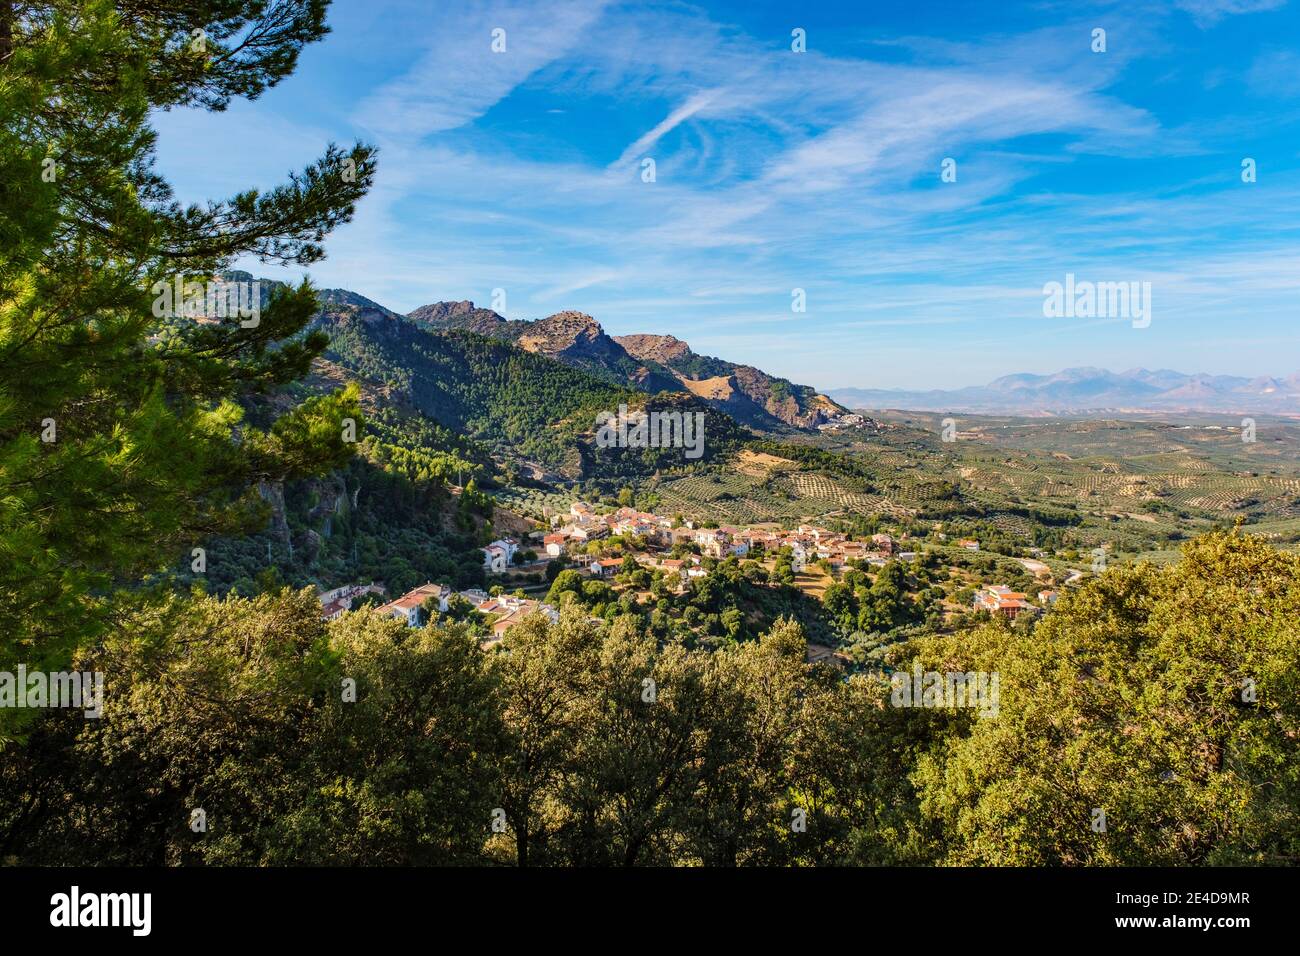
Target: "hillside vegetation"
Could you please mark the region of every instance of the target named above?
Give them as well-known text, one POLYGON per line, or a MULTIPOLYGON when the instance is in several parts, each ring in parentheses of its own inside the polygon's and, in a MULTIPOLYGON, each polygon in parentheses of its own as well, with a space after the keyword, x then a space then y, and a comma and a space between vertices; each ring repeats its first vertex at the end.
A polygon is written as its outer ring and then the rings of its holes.
POLYGON ((761 640, 708 651, 657 642, 635 614, 597 625, 578 612, 550 625, 539 615, 511 630, 500 649, 486 652, 457 624, 413 630, 365 612, 322 623, 314 594, 192 600, 141 613, 87 663, 106 670, 116 689, 99 721, 51 710, 0 770, 0 847, 22 862, 56 864, 382 864, 659 865, 977 864, 1010 865, 1295 864, 1300 855, 1300 560, 1243 537, 1218 533, 1189 545, 1179 566, 1110 571, 1084 587, 1029 634, 991 623, 957 637, 916 640, 895 649, 892 667, 998 673, 1001 690, 996 718, 959 708, 894 706, 888 678, 864 674, 846 680, 806 663, 799 626, 779 621, 761 640), (220 825, 203 835, 174 824, 198 804, 220 825), (345 701, 344 678, 356 681, 356 703, 345 701))

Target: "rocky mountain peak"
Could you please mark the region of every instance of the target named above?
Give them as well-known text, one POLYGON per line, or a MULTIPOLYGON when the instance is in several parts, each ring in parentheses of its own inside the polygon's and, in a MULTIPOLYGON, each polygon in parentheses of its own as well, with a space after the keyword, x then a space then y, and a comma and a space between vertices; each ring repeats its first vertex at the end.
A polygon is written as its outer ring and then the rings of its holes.
POLYGON ((437 329, 465 329, 482 334, 495 335, 506 324, 506 320, 493 310, 476 307, 475 303, 469 300, 441 301, 421 306, 406 315, 410 320, 437 329))
POLYGON ((691 350, 687 343, 672 335, 646 334, 633 334, 622 336, 615 336, 614 340, 632 356, 644 361, 653 361, 665 364, 690 356, 691 350))
POLYGON ((519 344, 525 349, 551 354, 564 351, 575 346, 592 343, 606 337, 603 328, 591 315, 575 311, 562 311, 531 323, 519 339, 519 344))

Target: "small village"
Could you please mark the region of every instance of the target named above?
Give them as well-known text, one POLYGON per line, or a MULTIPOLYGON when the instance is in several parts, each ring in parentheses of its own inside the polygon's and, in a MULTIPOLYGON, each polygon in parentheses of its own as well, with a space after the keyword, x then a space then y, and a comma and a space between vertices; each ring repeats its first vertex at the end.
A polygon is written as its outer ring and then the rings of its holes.
MULTIPOLYGON (((629 558, 648 570, 658 569, 680 594, 693 579, 705 577, 716 560, 786 556, 795 575, 820 570, 833 582, 848 568, 881 569, 890 561, 913 562, 920 547, 905 534, 876 533, 859 539, 815 525, 801 524, 794 528, 716 526, 625 507, 603 511, 588 503, 576 500, 567 511, 549 515, 549 525, 517 537, 502 537, 481 548, 484 575, 503 581, 508 573, 543 569, 554 561, 596 580, 611 580, 624 569, 629 558), (617 557, 606 554, 609 544, 616 544, 617 557)), ((376 612, 399 619, 412 628, 427 624, 434 609, 446 615, 454 603, 481 614, 486 626, 485 647, 497 643, 509 629, 535 612, 557 621, 560 613, 553 604, 525 595, 521 589, 509 595, 502 584, 457 591, 447 585, 429 582, 377 607, 376 612)), ((1045 585, 1034 596, 996 582, 975 587, 968 610, 1012 619, 1041 613, 1057 601, 1058 591, 1045 585)), ((319 594, 324 618, 333 619, 348 611, 368 595, 387 596, 381 583, 345 585, 319 594)), ((1053 573, 1044 562, 1026 556, 1014 559, 1037 581, 1051 583, 1053 573)), ((832 648, 810 645, 809 661, 835 658, 832 648)), ((978 540, 960 539, 951 543, 962 552, 980 552, 978 540)), ((1072 570, 1065 583, 1074 584, 1083 574, 1072 570)))

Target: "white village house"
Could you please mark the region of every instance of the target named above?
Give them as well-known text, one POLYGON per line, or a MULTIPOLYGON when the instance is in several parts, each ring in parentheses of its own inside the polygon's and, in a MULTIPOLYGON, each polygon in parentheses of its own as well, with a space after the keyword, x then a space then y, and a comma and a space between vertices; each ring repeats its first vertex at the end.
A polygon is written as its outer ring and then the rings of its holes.
POLYGON ((335 619, 351 609, 355 600, 369 593, 385 594, 385 588, 373 582, 369 585, 353 584, 344 585, 318 594, 318 598, 322 606, 322 617, 326 620, 335 619))
POLYGON ((510 538, 503 538, 495 541, 482 549, 484 556, 484 569, 491 573, 502 573, 508 569, 518 548, 517 542, 510 538))

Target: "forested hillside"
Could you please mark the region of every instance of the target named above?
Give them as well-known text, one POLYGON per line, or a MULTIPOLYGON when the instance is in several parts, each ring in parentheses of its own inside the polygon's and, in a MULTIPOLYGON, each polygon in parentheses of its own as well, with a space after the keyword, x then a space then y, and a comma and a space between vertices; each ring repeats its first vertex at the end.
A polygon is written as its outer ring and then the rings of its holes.
POLYGON ((326 310, 317 326, 331 337, 326 357, 372 390, 382 390, 386 402, 405 402, 421 415, 494 449, 501 458, 530 460, 571 479, 599 476, 647 477, 658 469, 689 465, 680 448, 602 448, 599 456, 592 453, 601 412, 616 413, 622 404, 632 409, 702 412, 707 416, 702 464, 735 449, 748 435, 726 416, 681 393, 650 395, 612 383, 547 356, 522 350, 505 342, 462 330, 434 333, 405 320, 332 314, 326 310))
POLYGON ((629 389, 622 389, 545 357, 522 351, 506 343, 462 331, 434 334, 405 321, 372 321, 326 317, 319 327, 331 337, 326 356, 351 373, 396 391, 424 416, 479 441, 511 449, 518 457, 534 459, 557 470, 575 470, 579 464, 574 442, 580 434, 594 430, 595 417, 603 409, 616 409, 619 403, 645 398, 629 389))

